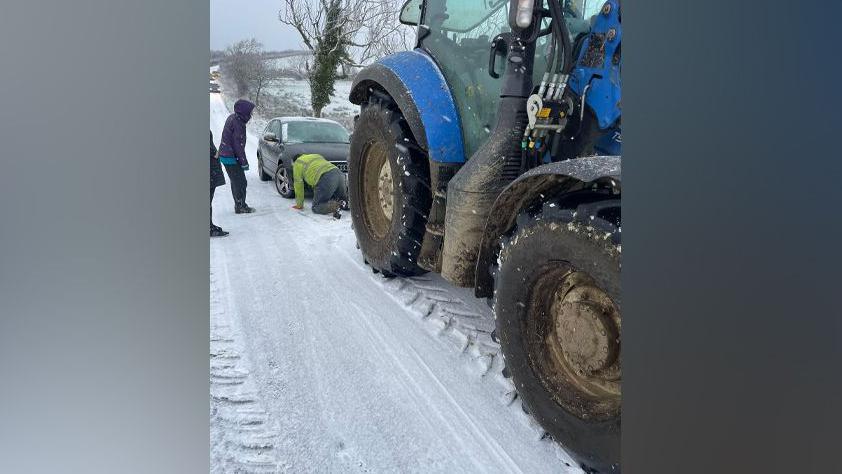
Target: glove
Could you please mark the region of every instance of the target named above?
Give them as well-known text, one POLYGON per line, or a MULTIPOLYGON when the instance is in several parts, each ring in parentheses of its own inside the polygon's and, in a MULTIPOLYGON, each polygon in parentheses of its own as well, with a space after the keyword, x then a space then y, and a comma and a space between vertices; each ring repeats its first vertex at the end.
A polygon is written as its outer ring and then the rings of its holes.
POLYGON ((292 208, 298 210, 303 210, 303 206, 300 206, 296 204, 297 205, 293 205, 292 208))

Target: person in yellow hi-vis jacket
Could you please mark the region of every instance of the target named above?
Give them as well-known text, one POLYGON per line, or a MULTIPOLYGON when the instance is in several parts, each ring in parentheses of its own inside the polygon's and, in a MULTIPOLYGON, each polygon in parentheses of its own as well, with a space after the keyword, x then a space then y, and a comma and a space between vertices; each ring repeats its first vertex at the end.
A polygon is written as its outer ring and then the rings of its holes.
POLYGON ((304 183, 313 188, 314 194, 312 208, 313 212, 319 214, 332 214, 339 219, 338 209, 348 209, 347 203, 348 199, 344 175, 336 166, 326 160, 321 154, 305 154, 298 157, 293 163, 293 177, 296 202, 295 209, 302 210, 304 202, 304 183))

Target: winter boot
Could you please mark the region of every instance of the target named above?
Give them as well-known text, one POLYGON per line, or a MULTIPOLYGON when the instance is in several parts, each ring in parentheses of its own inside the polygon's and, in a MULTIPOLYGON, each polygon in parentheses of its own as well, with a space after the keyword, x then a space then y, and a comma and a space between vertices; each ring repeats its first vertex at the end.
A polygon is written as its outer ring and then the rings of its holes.
POLYGON ((235 214, 251 213, 255 212, 255 209, 249 206, 244 202, 240 203, 236 203, 235 206, 235 214))
POLYGON ((341 218, 342 215, 339 209, 338 209, 333 212, 332 217, 337 220, 341 218))
POLYGON ((210 229, 210 237, 223 237, 229 235, 229 232, 225 231, 220 227, 216 226, 211 226, 210 229))
POLYGON ((339 208, 342 210, 348 211, 350 209, 347 201, 343 200, 339 201, 339 208))

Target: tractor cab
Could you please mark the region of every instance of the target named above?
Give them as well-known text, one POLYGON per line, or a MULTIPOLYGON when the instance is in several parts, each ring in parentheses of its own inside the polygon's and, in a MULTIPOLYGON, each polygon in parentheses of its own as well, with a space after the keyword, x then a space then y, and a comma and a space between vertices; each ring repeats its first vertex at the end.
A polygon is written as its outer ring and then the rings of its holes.
MULTIPOLYGON (((491 48, 494 39, 511 31, 509 24, 510 0, 408 0, 401 9, 400 20, 403 24, 419 26, 419 32, 416 47, 428 52, 440 69, 450 87, 461 121, 466 158, 471 156, 494 128, 501 87, 501 75, 504 68, 505 48, 491 48)), ((584 42, 596 21, 604 3, 602 0, 563 0, 561 8, 566 22, 574 57, 578 57, 584 42)), ((547 66, 548 56, 541 53, 547 49, 552 36, 546 35, 537 39, 533 71, 533 83, 538 85, 547 66)), ((617 129, 604 133, 610 137, 620 136, 617 129)), ((547 29, 550 18, 543 18, 542 26, 547 29)))

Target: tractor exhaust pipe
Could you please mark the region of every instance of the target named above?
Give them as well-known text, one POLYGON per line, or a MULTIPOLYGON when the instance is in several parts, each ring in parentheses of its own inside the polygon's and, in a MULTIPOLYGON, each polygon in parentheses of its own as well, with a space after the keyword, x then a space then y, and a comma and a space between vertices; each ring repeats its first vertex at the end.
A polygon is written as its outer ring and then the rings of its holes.
POLYGON ((541 24, 533 17, 531 23, 523 21, 523 0, 512 0, 509 22, 513 32, 498 35, 491 44, 491 57, 489 63, 489 74, 495 77, 494 66, 496 56, 503 42, 506 49, 506 67, 497 114, 496 124, 489 137, 453 177, 448 184, 444 240, 442 255, 442 276, 454 285, 462 287, 474 287, 475 269, 480 245, 489 213, 495 200, 505 186, 515 179, 520 171, 522 156, 521 142, 527 122, 526 102, 533 89, 532 78, 537 30, 541 24))

